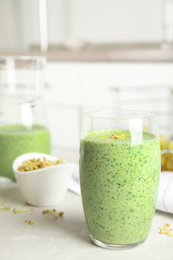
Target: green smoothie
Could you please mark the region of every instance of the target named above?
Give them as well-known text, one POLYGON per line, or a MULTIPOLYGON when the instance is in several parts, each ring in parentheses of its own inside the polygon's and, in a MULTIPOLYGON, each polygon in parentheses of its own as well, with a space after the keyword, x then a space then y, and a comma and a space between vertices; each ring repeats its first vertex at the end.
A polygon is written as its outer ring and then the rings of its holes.
POLYGON ((90 235, 95 239, 104 243, 123 245, 128 245, 138 243, 145 240, 149 231, 155 209, 160 172, 160 146, 159 139, 154 135, 147 133, 137 132, 132 134, 126 130, 102 130, 100 131, 91 131, 86 134, 85 138, 81 139, 80 150, 80 177, 81 189, 84 211, 86 220, 90 235), (118 134, 120 138, 113 138, 118 134))
POLYGON ((50 154, 50 132, 45 127, 38 125, 34 125, 30 127, 27 127, 23 125, 6 125, 0 127, 0 176, 6 176, 4 177, 14 178, 14 175, 12 169, 12 164, 15 158, 22 154, 32 152, 39 152, 43 153, 50 154))

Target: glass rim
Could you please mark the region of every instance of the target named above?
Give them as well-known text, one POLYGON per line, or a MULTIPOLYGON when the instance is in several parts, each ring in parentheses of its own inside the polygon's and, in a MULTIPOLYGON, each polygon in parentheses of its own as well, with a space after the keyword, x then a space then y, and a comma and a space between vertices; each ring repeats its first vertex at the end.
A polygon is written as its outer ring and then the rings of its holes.
POLYGON ((85 117, 89 118, 102 119, 129 119, 146 118, 156 118, 156 114, 154 112, 142 110, 136 110, 112 109, 106 109, 104 110, 95 110, 87 112, 84 113, 85 117), (118 114, 119 112, 119 116, 118 114))

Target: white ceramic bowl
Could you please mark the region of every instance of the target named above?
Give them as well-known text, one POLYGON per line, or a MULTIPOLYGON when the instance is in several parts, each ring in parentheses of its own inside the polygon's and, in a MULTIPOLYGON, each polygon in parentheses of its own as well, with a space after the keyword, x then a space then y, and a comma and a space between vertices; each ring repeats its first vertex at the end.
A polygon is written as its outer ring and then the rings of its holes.
POLYGON ((27 203, 36 206, 50 206, 55 205, 63 201, 67 190, 68 184, 74 170, 75 164, 66 162, 63 164, 56 165, 36 170, 31 171, 23 172, 17 170, 19 166, 21 166, 22 162, 30 159, 37 158, 41 158, 45 157, 48 160, 55 161, 59 158, 49 155, 40 153, 26 153, 16 158, 13 163, 12 167, 20 190, 23 196, 27 203))

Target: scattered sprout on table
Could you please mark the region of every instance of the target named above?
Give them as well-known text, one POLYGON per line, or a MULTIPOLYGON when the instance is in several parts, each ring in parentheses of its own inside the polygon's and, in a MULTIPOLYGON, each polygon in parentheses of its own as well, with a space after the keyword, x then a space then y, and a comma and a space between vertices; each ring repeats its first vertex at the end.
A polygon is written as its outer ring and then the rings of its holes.
POLYGON ((43 210, 43 212, 41 213, 45 214, 49 213, 51 215, 56 218, 58 218, 64 215, 64 212, 57 212, 56 209, 49 209, 47 210, 43 210))
POLYGON ((9 210, 10 208, 10 206, 7 206, 5 201, 2 206, 1 205, 0 210, 9 210))
POLYGON ((166 224, 162 227, 159 227, 160 231, 160 234, 167 234, 169 236, 173 237, 173 233, 171 228, 169 228, 170 226, 170 224, 166 224))
POLYGON ((35 222, 34 221, 33 219, 29 220, 25 220, 25 223, 29 223, 27 224, 31 225, 35 222))
POLYGON ((34 209, 32 208, 22 208, 18 209, 14 208, 13 211, 16 215, 17 213, 22 212, 26 212, 31 211, 34 209))

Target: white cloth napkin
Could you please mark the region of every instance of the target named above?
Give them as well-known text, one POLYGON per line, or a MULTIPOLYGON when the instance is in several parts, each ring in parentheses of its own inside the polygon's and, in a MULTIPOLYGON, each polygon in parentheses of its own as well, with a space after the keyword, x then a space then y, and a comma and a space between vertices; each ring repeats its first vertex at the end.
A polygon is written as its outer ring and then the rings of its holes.
MULTIPOLYGON (((160 176, 159 189, 156 207, 156 209, 162 211, 170 213, 173 213, 173 172, 162 172, 160 176)), ((71 179, 69 184, 68 189, 80 195, 80 191, 79 172, 79 167, 80 166, 76 165, 71 179)))
POLYGON ((70 190, 80 195, 80 189, 79 174, 79 165, 76 164, 73 172, 72 177, 69 183, 68 188, 70 190))
POLYGON ((156 208, 158 210, 170 213, 173 213, 173 172, 162 172, 160 176, 159 189, 157 201, 156 208))

